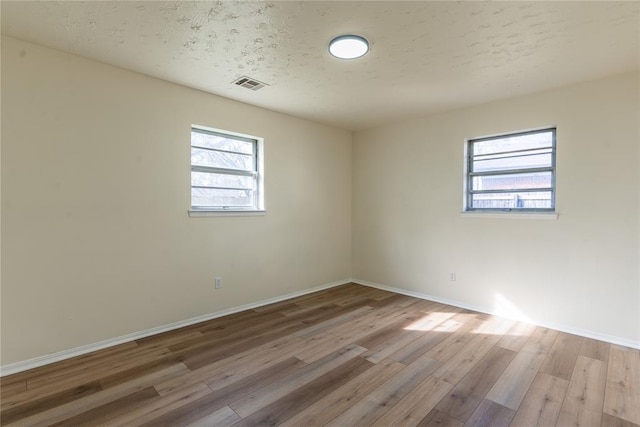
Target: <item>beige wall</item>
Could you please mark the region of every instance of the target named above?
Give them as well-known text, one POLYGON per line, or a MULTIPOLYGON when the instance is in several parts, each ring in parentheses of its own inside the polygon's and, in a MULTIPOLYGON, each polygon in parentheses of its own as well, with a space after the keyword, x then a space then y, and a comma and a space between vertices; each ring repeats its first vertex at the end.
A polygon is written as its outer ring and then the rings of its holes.
POLYGON ((10 38, 2 38, 2 365, 16 362, 229 308, 349 278, 351 259, 351 133, 236 102, 10 38), (190 199, 190 124, 197 124, 259 136, 265 138, 266 200, 267 215, 251 217, 188 218, 190 199), (223 276, 223 290, 213 291, 213 277, 223 276))
POLYGON ((629 74, 506 101, 494 103, 357 133, 354 137, 353 158, 353 276, 358 279, 430 295, 490 311, 518 310, 535 321, 640 345, 639 217, 640 161, 638 74, 629 74), (550 126, 557 125, 557 200, 558 220, 462 217, 463 151, 465 138, 550 126), (449 282, 449 272, 457 272, 457 281, 449 282))
POLYGON ((351 146, 351 133, 261 109, 13 39, 2 38, 2 233, 1 308, 3 365, 349 278, 382 284, 500 313, 506 308, 497 295, 534 320, 634 344, 640 340, 640 176, 638 75, 626 75, 357 133, 351 146), (558 125, 558 220, 461 217, 464 138, 540 127, 558 125), (189 130, 192 123, 265 137, 267 215, 254 217, 189 218, 189 130), (213 276, 223 276, 223 290, 213 291, 213 276), (447 280, 455 270, 457 282, 447 280))

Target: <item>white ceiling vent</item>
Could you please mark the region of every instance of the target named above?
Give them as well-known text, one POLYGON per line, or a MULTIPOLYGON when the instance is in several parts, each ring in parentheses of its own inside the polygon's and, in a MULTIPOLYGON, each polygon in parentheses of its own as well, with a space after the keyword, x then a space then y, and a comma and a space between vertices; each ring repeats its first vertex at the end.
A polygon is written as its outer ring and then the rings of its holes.
POLYGON ((246 76, 242 76, 233 82, 235 84, 242 87, 256 91, 268 85, 266 84, 246 76))

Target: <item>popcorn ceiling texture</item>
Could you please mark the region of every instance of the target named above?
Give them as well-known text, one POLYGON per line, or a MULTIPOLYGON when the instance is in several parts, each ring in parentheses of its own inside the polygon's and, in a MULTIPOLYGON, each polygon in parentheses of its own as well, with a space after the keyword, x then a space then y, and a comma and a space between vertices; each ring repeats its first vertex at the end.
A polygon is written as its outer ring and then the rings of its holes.
POLYGON ((234 99, 348 129, 363 129, 410 116, 439 112, 639 69, 640 2, 331 2, 105 2, 2 2, 2 33, 234 99), (337 61, 326 52, 329 39, 344 33, 358 33, 370 39, 371 53, 357 61, 337 61), (230 84, 243 74, 271 85, 256 93, 230 84))

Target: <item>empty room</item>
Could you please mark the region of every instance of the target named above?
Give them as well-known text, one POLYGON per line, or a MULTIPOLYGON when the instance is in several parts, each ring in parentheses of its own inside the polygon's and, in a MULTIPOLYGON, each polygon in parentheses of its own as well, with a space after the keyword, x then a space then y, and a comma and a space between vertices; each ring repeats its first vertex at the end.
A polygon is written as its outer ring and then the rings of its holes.
POLYGON ((1 14, 0 421, 1 426, 575 426, 640 427, 640 2, 326 1, 1 1, 1 14))

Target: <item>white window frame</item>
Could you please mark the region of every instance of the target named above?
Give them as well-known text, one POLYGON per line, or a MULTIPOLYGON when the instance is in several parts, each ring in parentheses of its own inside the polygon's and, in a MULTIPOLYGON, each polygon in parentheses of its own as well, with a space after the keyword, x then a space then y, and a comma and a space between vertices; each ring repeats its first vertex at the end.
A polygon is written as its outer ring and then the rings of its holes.
MULTIPOLYGON (((463 214, 468 215, 477 214, 480 216, 488 216, 488 214, 495 214, 499 215, 512 214, 519 216, 533 218, 542 218, 546 216, 550 218, 557 218, 556 209, 556 140, 557 130, 555 126, 524 131, 520 131, 484 137, 472 138, 465 140, 464 185, 463 210, 463 214), (472 207, 472 197, 474 193, 472 190, 472 181, 474 176, 499 174, 524 174, 534 172, 551 172, 551 187, 524 189, 524 191, 530 191, 539 190, 551 192, 551 208, 482 208, 472 207), (551 166, 547 167, 535 168, 507 169, 482 173, 477 173, 473 171, 473 162, 474 158, 473 149, 473 144, 477 142, 546 132, 552 132, 551 155, 551 166)), ((518 192, 512 190, 510 191, 504 190, 504 192, 518 192)), ((496 194, 501 191, 495 191, 496 194)), ((518 150, 508 151, 515 152, 518 150)))
MULTIPOLYGON (((192 217, 213 216, 224 215, 224 216, 233 215, 243 216, 248 215, 259 215, 265 213, 264 198, 264 139, 256 136, 214 128, 198 125, 191 125, 189 136, 193 132, 217 135, 234 139, 238 139, 253 143, 253 171, 247 171, 195 165, 191 163, 191 172, 225 173, 224 174, 243 176, 253 176, 256 180, 255 196, 254 198, 255 202, 254 206, 245 207, 227 206, 192 206, 192 196, 193 186, 190 186, 190 204, 189 215, 192 217)), ((190 141, 190 149, 194 146, 190 141)))

